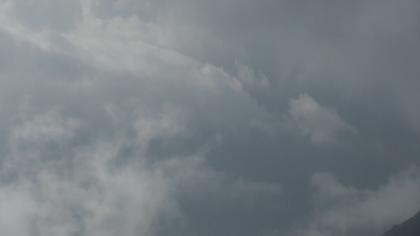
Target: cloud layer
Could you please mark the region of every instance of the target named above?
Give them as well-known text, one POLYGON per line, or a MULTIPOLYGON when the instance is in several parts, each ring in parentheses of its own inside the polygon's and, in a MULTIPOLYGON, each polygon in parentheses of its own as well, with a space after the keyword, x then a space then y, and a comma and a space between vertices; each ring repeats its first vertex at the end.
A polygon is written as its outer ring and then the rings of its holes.
POLYGON ((323 1, 222 0, 193 2, 182 0, 169 1, 99 0, 56 1, 0 0, 0 235, 57 235, 61 236, 132 235, 152 236, 167 235, 295 235, 367 235, 378 233, 406 218, 419 207, 419 113, 417 104, 419 40, 418 17, 419 4, 415 0, 381 1, 376 0, 328 3, 323 1))
POLYGON ((314 198, 317 208, 313 214, 313 219, 308 225, 300 234, 309 236, 316 235, 369 235, 378 232, 403 219, 407 219, 414 215, 420 207, 420 192, 418 187, 420 179, 418 169, 414 168, 403 171, 391 179, 385 184, 373 190, 359 189, 350 186, 346 186, 338 182, 335 177, 327 173, 316 173, 312 178, 312 185, 314 189, 314 198))
POLYGON ((314 100, 313 98, 306 94, 302 94, 297 98, 290 101, 289 115, 296 128, 300 134, 309 138, 312 143, 317 144, 321 144, 335 142, 338 140, 339 133, 357 133, 356 129, 340 118, 336 111, 323 107, 314 100))

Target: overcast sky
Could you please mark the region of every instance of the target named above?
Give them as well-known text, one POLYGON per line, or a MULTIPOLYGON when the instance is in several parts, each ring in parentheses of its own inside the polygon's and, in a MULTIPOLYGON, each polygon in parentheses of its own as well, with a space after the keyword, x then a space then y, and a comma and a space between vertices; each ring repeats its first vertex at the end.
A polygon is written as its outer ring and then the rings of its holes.
POLYGON ((420 1, 414 0, 153 0, 0 0, 0 235, 15 236, 321 236, 366 236, 379 235, 393 225, 408 218, 420 209, 420 1))

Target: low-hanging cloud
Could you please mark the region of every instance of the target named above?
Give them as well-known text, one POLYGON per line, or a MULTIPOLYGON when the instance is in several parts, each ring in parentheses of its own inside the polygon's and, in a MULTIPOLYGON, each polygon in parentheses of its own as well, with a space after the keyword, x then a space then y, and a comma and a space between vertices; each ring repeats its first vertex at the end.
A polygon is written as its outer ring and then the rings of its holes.
POLYGON ((379 235, 395 224, 409 218, 416 213, 420 205, 420 190, 418 187, 420 183, 420 178, 418 168, 413 167, 403 171, 397 175, 392 177, 384 184, 374 190, 357 188, 340 183, 334 176, 328 173, 317 173, 312 176, 313 197, 313 201, 316 207, 311 217, 311 222, 298 234, 307 236, 326 235, 379 235))
POLYGON ((418 207, 418 169, 405 169, 419 164, 417 91, 418 84, 418 4, 417 0, 353 1, 221 0, 187 1, 80 0, 72 1, 0 0, 0 235, 137 235, 148 236, 171 235, 284 235, 291 230, 308 235, 361 235, 379 231, 406 218, 418 207))
MULTIPOLYGON (((9 47, 8 55, 21 62, 20 66, 11 63, 1 71, 2 81, 2 99, 9 101, 0 105, 2 120, 2 147, 0 195, 1 201, 0 234, 13 236, 22 235, 161 235, 171 231, 188 232, 189 216, 180 205, 182 198, 205 199, 209 196, 229 202, 242 202, 253 205, 260 196, 280 196, 282 191, 278 183, 246 179, 212 169, 207 163, 205 157, 208 150, 219 142, 223 128, 233 125, 246 127, 262 117, 249 95, 243 91, 238 79, 228 74, 221 68, 195 60, 174 51, 148 44, 137 37, 143 33, 142 23, 134 19, 98 19, 85 9, 83 22, 77 21, 79 25, 76 29, 53 35, 55 25, 39 35, 32 30, 29 18, 13 18, 14 10, 23 10, 19 4, 25 3, 8 1, 2 4, 2 11, 8 12, 8 21, 2 29, 2 48, 9 47), (211 127, 209 135, 195 143, 195 138, 203 125, 211 127), (167 148, 170 158, 162 158, 152 153, 157 144, 164 153, 167 148), (178 151, 177 143, 194 143, 194 147, 178 151), (218 105, 227 97, 230 101, 224 106, 218 105), (210 115, 194 117, 205 110, 210 115), (238 107, 234 113, 230 107, 238 107), (240 122, 238 118, 249 116, 240 122)), ((32 23, 43 25, 41 21, 32 23)))
POLYGON ((306 94, 301 94, 298 98, 291 100, 289 106, 288 118, 291 119, 291 125, 295 126, 298 133, 303 136, 308 137, 313 144, 319 145, 321 144, 337 142, 341 133, 348 133, 353 134, 357 133, 357 130, 340 117, 336 111, 322 106, 318 103, 310 96, 306 94))

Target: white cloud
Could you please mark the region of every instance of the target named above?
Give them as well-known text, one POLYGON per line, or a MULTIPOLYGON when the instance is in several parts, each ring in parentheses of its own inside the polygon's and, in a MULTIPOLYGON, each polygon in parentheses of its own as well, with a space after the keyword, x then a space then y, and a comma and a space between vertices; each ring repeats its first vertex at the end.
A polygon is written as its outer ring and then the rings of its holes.
POLYGON ((394 225, 407 219, 416 213, 420 207, 420 176, 418 168, 410 168, 393 177, 386 183, 373 190, 361 189, 341 184, 331 174, 325 173, 318 173, 313 176, 312 180, 312 184, 314 192, 314 201, 316 208, 311 217, 311 221, 304 229, 299 231, 299 235, 311 236, 320 235, 326 236, 341 235, 345 236, 381 234, 394 225))
MULTIPOLYGON (((278 176, 275 164, 290 166, 289 149, 277 159, 277 152, 282 148, 265 141, 286 139, 276 112, 284 109, 283 102, 300 87, 290 88, 300 83, 311 84, 306 78, 339 78, 347 83, 338 82, 351 96, 368 83, 355 83, 370 77, 371 67, 377 70, 376 57, 361 58, 352 37, 343 37, 353 19, 353 10, 345 13, 346 17, 335 22, 337 11, 349 8, 347 4, 334 4, 325 8, 315 4, 287 3, 283 1, 205 1, 192 3, 188 1, 78 0, 0 0, 0 235, 84 235, 158 235, 166 223, 181 227, 189 217, 201 218, 201 212, 186 217, 178 199, 203 201, 204 208, 213 206, 208 201, 228 202, 229 206, 242 203, 272 204, 260 201, 262 196, 273 196, 278 199, 286 190, 278 182, 280 178, 293 179, 302 173, 291 168, 278 176), (214 151, 215 163, 222 169, 217 171, 208 166, 205 151, 214 145, 221 145, 232 144, 214 151), (251 63, 250 67, 240 64, 230 65, 235 58, 251 63), (268 152, 244 153, 255 144, 256 152, 264 148, 268 152), (288 21, 296 16, 302 10, 306 15, 297 21, 288 21), (233 173, 223 173, 225 159, 229 163, 226 167, 233 173), (268 163, 274 163, 271 170, 260 169, 268 163), (268 133, 272 136, 266 139, 255 140, 268 133), (260 156, 275 159, 260 161, 260 156), (232 160, 243 155, 245 160, 232 160), (300 74, 301 66, 308 69, 300 74), (255 171, 249 171, 255 163, 255 171)), ((342 185, 330 174, 319 174, 313 177, 317 203, 326 207, 306 232, 322 233, 356 228, 365 229, 366 221, 378 226, 409 214, 408 207, 380 213, 389 218, 372 221, 381 202, 398 201, 396 190, 367 191, 342 185)), ((332 108, 325 107, 306 93, 289 102, 287 118, 293 130, 317 145, 339 142, 344 135, 355 135, 358 131, 332 108)), ((366 20, 372 22, 359 32, 372 32, 371 27, 389 32, 405 31, 413 27, 394 27, 411 23, 416 12, 398 22, 400 14, 383 14, 391 17, 392 24, 380 25, 382 15, 371 17, 371 9, 377 9, 374 3, 357 27, 363 26, 366 20)), ((408 203, 418 196, 415 183, 400 188, 408 203)), ((264 227, 275 220, 255 217, 249 227, 264 227)), ((408 86, 413 89, 406 103, 415 114, 415 86, 408 86)), ((273 206, 273 212, 262 209, 260 215, 290 216, 273 206)), ((295 199, 289 199, 295 207, 302 203, 295 199)), ((392 11, 394 4, 389 4, 383 11, 392 11)), ((393 186, 404 186, 399 179, 393 186)), ((314 83, 331 84, 317 79, 314 83)))
POLYGON ((80 121, 74 118, 63 117, 58 110, 53 110, 43 113, 37 114, 32 117, 28 115, 29 117, 24 116, 10 128, 7 143, 8 154, 3 159, 3 163, 1 171, 1 175, 22 176, 37 170, 40 167, 49 168, 50 161, 60 161, 60 158, 56 157, 56 152, 65 151, 61 149, 67 146, 73 139, 81 125, 80 121))
POLYGON ((176 211, 172 196, 168 192, 170 188, 170 177, 159 171, 161 167, 147 168, 141 164, 119 168, 114 168, 108 163, 117 157, 119 145, 111 143, 88 147, 86 151, 80 151, 68 161, 68 165, 50 165, 49 160, 41 159, 39 164, 32 160, 34 170, 30 173, 23 173, 20 167, 17 171, 17 179, 11 181, 6 179, 0 184, 1 208, 10 210, 1 211, 0 219, 6 219, 0 223, 0 233, 6 235, 58 235, 67 236, 76 234, 87 235, 153 235, 153 225, 162 216, 160 212, 165 211, 169 219, 176 216, 176 211), (42 164, 49 167, 43 169, 42 164))
POLYGON ((147 115, 140 114, 136 120, 134 124, 134 130, 136 131, 136 135, 137 143, 142 146, 146 148, 149 143, 152 139, 162 137, 171 138, 180 133, 184 129, 185 125, 182 119, 182 111, 176 111, 168 110, 155 115, 147 115))
MULTIPOLYGON (((93 236, 136 235, 156 235, 164 225, 169 224, 176 228, 182 226, 184 221, 182 209, 178 205, 178 197, 184 195, 199 199, 209 195, 234 202, 246 200, 252 203, 254 198, 268 194, 278 196, 281 192, 281 187, 276 184, 241 180, 215 171, 208 167, 201 155, 186 157, 174 157, 165 161, 148 161, 143 149, 130 155, 122 154, 122 150, 128 146, 137 144, 122 132, 106 141, 96 141, 78 145, 73 144, 74 140, 83 130, 79 122, 72 118, 66 118, 57 110, 25 117, 10 132, 9 156, 2 160, 0 180, 0 234, 13 236, 22 235, 47 235, 68 236, 76 234, 93 236), (58 152, 52 152, 55 146, 59 146, 58 152)), ((161 119, 150 119, 139 114, 130 126, 137 127, 140 137, 132 137, 142 145, 159 135, 175 135, 177 124, 172 116, 162 113, 161 119)))
POLYGON ((54 110, 43 114, 39 114, 35 116, 32 120, 28 121, 24 121, 25 123, 19 126, 15 127, 12 131, 10 143, 16 144, 22 142, 47 142, 49 141, 58 142, 62 139, 66 139, 70 138, 73 134, 75 129, 79 128, 80 124, 79 120, 68 118, 63 118, 59 112, 54 110))
POLYGON ((298 97, 290 101, 289 105, 289 109, 287 117, 292 121, 292 125, 296 127, 297 131, 304 137, 308 137, 313 144, 324 144, 337 142, 339 137, 340 133, 357 133, 356 129, 353 127, 340 117, 336 111, 330 108, 325 107, 321 105, 310 96, 307 94, 302 94, 298 97))
MULTIPOLYGON (((143 22, 136 17, 100 19, 91 12, 93 2, 83 1, 84 16, 75 22, 75 27, 62 31, 51 28, 31 28, 30 21, 33 15, 17 19, 14 16, 17 5, 9 1, 0 6, 5 20, 0 34, 7 36, 0 42, 9 48, 8 55, 20 62, 19 67, 12 63, 0 72, 2 78, 0 82, 1 98, 0 109, 2 131, 0 138, 6 140, 1 161, 0 182, 0 234, 9 236, 28 235, 55 235, 59 236, 82 235, 96 236, 133 235, 156 236, 167 224, 180 229, 187 219, 179 205, 178 198, 186 194, 191 198, 200 199, 206 191, 213 196, 233 202, 250 201, 264 195, 281 195, 281 187, 277 184, 242 179, 212 170, 206 163, 203 152, 212 142, 212 134, 186 154, 170 153, 171 157, 167 160, 149 158, 148 150, 151 140, 163 139, 175 142, 188 132, 196 132, 191 123, 211 127, 216 124, 218 130, 233 125, 247 125, 259 117, 258 109, 251 99, 241 88, 238 79, 216 66, 200 62, 161 45, 170 43, 158 39, 158 46, 150 42, 157 38, 164 39, 159 26, 143 22), (233 112, 232 107, 238 108, 233 112)), ((39 6, 34 14, 42 14, 43 6, 39 6)))

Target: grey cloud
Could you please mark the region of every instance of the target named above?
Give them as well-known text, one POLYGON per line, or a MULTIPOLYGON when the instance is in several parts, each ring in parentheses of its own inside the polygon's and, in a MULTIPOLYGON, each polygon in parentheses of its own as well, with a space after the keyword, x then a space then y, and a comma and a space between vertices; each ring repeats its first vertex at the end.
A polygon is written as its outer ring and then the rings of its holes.
POLYGON ((339 183, 334 176, 327 173, 318 173, 313 176, 312 180, 312 184, 314 191, 314 201, 317 207, 312 216, 312 221, 298 234, 311 236, 314 235, 364 235, 381 234, 397 222, 403 221, 415 214, 420 206, 419 196, 420 192, 418 187, 420 179, 418 169, 414 167, 408 169, 389 179, 388 182, 373 190, 367 189, 359 189, 339 183))
MULTIPOLYGON (((183 222, 188 220, 179 206, 178 197, 182 196, 191 198, 204 199, 208 197, 226 199, 236 202, 246 200, 253 204, 254 199, 266 194, 280 196, 281 188, 275 184, 242 180, 211 170, 199 156, 185 157, 174 157, 166 161, 148 162, 143 149, 131 154, 133 159, 115 165, 119 158, 128 157, 121 152, 127 145, 131 145, 132 141, 119 135, 109 141, 96 141, 76 146, 72 140, 82 131, 78 121, 72 118, 64 118, 56 110, 44 114, 39 114, 12 129, 10 137, 10 154, 2 161, 0 193, 3 209, 9 209, 1 214, 0 232, 10 235, 114 235, 118 234, 131 235, 155 235, 167 225, 171 226, 171 230, 182 230, 183 222), (51 149, 58 145, 59 150, 53 153, 51 149)), ((167 127, 167 121, 155 119, 137 131, 142 135, 141 142, 148 142, 157 135, 166 135, 168 131, 156 127, 167 127)), ((148 147, 141 144, 140 149, 148 147)), ((136 120, 133 126, 139 126, 136 120)))
POLYGON ((316 102, 313 98, 306 94, 301 94, 298 98, 291 100, 289 109, 288 118, 292 120, 292 125, 296 126, 297 132, 304 136, 309 138, 312 143, 317 144, 324 144, 326 143, 337 142, 340 133, 345 133, 356 134, 357 130, 341 118, 337 113, 337 112, 329 108, 324 107, 316 102))
POLYGON ((47 29, 62 30, 67 30, 76 26, 76 24, 82 15, 82 5, 80 1, 47 1, 26 1, 14 0, 12 1, 8 0, 2 2, 3 7, 8 7, 11 11, 11 17, 14 17, 24 24, 28 26, 28 29, 35 30, 43 30, 47 29))
POLYGON ((19 175, 17 180, 11 183, 3 182, 1 189, 3 198, 2 205, 9 207, 10 211, 5 211, 2 217, 2 226, 0 230, 3 234, 14 235, 24 234, 33 235, 112 235, 118 234, 135 235, 139 233, 145 235, 151 235, 153 222, 158 219, 158 212, 165 211, 168 217, 175 217, 177 213, 169 213, 173 207, 168 194, 168 187, 165 182, 166 177, 150 169, 146 171, 136 168, 122 168, 118 170, 110 170, 106 162, 115 155, 115 145, 104 144, 81 153, 70 163, 73 167, 57 165, 52 165, 48 160, 43 160, 42 164, 47 167, 38 169, 29 176, 19 175))
POLYGON ((408 166, 419 164, 417 91, 418 85, 418 4, 416 0, 388 1, 274 1, 270 0, 186 1, 134 1, 130 0, 32 1, 9 0, 0 2, 0 103, 1 207, 0 232, 9 235, 201 235, 284 235, 291 228, 326 234, 343 230, 360 233, 379 230, 411 213, 409 206, 418 206, 413 199, 418 197, 416 169, 385 181, 408 166), (380 212, 378 205, 391 204, 399 199, 407 199, 399 211, 380 212), (309 213, 314 211, 314 221, 304 227, 309 213), (312 175, 312 188, 306 184, 312 175))
POLYGON ((104 20, 105 30, 101 38, 91 32, 104 30, 99 26, 88 22, 86 27, 61 36, 65 46, 49 37, 38 37, 23 30, 16 33, 4 32, 6 46, 11 45, 8 54, 24 62, 19 67, 12 64, 4 67, 3 76, 14 78, 1 81, 9 87, 2 87, 2 98, 11 102, 1 106, 1 115, 4 121, 2 139, 7 140, 1 164, 1 188, 2 204, 6 210, 2 215, 1 232, 10 235, 139 235, 156 235, 174 230, 184 231, 183 225, 191 219, 179 205, 179 198, 206 199, 205 191, 215 198, 238 204, 245 201, 252 205, 262 196, 270 195, 279 196, 281 191, 277 183, 250 180, 214 171, 206 164, 198 164, 197 159, 220 139, 222 128, 232 126, 245 127, 262 117, 252 99, 243 90, 237 78, 212 65, 204 64, 175 52, 137 41, 137 35, 130 32, 137 23, 127 29, 112 30, 112 26, 123 26, 130 21, 104 20), (155 159, 150 150, 157 141, 163 150, 179 140, 189 143, 200 130, 202 126, 212 127, 211 133, 194 147, 189 147, 186 153, 171 152, 169 160, 155 159), (63 69, 75 67, 79 72, 63 70, 55 65, 59 61, 63 69), (219 105, 222 98, 230 101, 223 106, 219 105), (128 43, 121 43, 121 37, 127 37, 128 43), (230 112, 230 107, 236 107, 235 113, 230 112), (238 117, 248 117, 238 123, 238 117))

